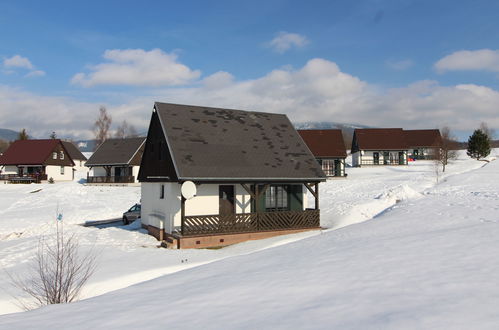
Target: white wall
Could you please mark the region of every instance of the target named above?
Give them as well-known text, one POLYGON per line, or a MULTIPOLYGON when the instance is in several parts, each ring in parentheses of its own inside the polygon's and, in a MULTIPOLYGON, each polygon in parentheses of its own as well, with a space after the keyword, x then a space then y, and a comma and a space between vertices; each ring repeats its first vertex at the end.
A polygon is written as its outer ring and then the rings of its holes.
POLYGON ((71 166, 64 166, 64 174, 61 174, 61 166, 50 165, 46 165, 45 172, 47 176, 47 179, 53 178, 54 181, 71 181, 73 178, 73 171, 71 166))
POLYGON ((138 180, 139 169, 140 171, 140 166, 133 166, 132 169, 132 174, 134 177, 135 184, 136 183, 140 182, 138 180))
MULTIPOLYGON (((165 231, 171 233, 174 227, 181 227, 181 209, 180 184, 176 183, 161 183, 141 182, 141 201, 142 207, 141 212, 142 224, 161 228, 162 221, 165 231), (164 199, 160 199, 160 195, 161 185, 164 185, 164 199)), ((197 186, 197 195, 193 198, 185 202, 185 216, 202 215, 219 215, 219 184, 202 184, 197 186)), ((242 186, 234 183, 235 191, 236 214, 251 213, 251 207, 250 196, 242 186)), ((308 208, 307 197, 307 189, 303 186, 303 209, 308 208)))
MULTIPOLYGON (((384 164, 384 154, 383 156, 384 151, 377 151, 373 150, 375 151, 360 151, 353 154, 352 155, 352 166, 357 166, 362 165, 361 162, 367 161, 371 163, 372 164, 374 160, 374 154, 376 151, 379 155, 379 164, 382 165, 384 164)), ((399 151, 390 151, 390 153, 393 153, 393 157, 394 159, 398 159, 399 155, 399 151)), ((404 160, 407 161, 407 151, 405 151, 404 154, 404 160)), ((389 161, 389 156, 387 158, 389 161)))
POLYGON ((2 171, 2 174, 17 174, 18 172, 18 170, 16 166, 0 166, 0 170, 2 171))

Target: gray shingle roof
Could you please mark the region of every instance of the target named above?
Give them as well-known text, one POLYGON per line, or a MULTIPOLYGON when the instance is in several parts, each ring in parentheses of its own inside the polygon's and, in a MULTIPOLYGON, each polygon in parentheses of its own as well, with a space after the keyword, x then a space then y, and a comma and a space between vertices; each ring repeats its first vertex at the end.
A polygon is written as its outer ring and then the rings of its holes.
POLYGON ((132 158, 138 158, 134 156, 144 144, 145 138, 140 136, 139 138, 109 139, 102 143, 87 161, 85 165, 89 167, 92 166, 129 165, 140 165, 140 157, 138 163, 132 162, 132 158))
POLYGON ((179 179, 190 180, 227 180, 242 179, 255 180, 260 179, 293 180, 308 179, 314 181, 324 180, 325 176, 314 157, 289 120, 286 115, 194 106, 160 103, 154 103, 162 125, 179 179))
POLYGON ((65 141, 60 141, 63 143, 64 147, 70 156, 73 160, 87 160, 87 159, 75 145, 71 142, 65 141))

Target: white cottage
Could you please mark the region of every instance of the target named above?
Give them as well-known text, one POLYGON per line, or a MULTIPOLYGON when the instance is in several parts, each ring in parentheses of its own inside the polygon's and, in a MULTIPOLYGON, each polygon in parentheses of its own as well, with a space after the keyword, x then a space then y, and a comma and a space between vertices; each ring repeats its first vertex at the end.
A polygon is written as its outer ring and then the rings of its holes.
POLYGON ((131 138, 109 139, 102 143, 86 162, 85 166, 90 169, 87 178, 87 184, 118 184, 122 185, 133 184, 138 184, 138 175, 145 141, 145 137, 131 138))
POLYGON ((6 151, 0 158, 0 179, 12 182, 22 182, 26 183, 46 181, 51 179, 55 181, 71 181, 73 178, 73 170, 74 162, 60 139, 41 139, 39 140, 19 140, 12 143, 6 151))
POLYGON ((376 128, 372 129, 355 129, 353 138, 351 151, 352 157, 352 166, 359 167, 369 165, 407 165, 408 157, 407 157, 409 147, 404 132, 402 128, 376 128))
POLYGON ((161 103, 155 103, 143 154, 139 176, 142 193, 142 225, 151 234, 173 247, 184 248, 226 245, 246 240, 266 237, 305 230, 320 228, 319 197, 318 183, 325 180, 325 176, 318 163, 285 115, 161 103), (315 197, 314 209, 308 209, 306 195, 307 190, 315 197))

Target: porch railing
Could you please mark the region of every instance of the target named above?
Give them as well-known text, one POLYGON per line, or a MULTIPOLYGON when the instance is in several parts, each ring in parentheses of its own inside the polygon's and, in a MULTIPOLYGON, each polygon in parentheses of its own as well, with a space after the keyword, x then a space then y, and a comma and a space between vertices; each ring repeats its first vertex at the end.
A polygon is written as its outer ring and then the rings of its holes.
POLYGON ((4 175, 0 175, 0 180, 3 180, 11 182, 20 183, 29 183, 33 182, 35 183, 39 183, 42 181, 46 181, 47 179, 47 175, 45 174, 25 174, 21 176, 18 174, 2 174, 4 175))
POLYGON ((385 162, 382 160, 376 163, 374 160, 362 160, 360 163, 360 165, 407 165, 406 162, 402 161, 401 161, 398 159, 392 159, 394 160, 389 160, 385 162))
POLYGON ((185 216, 182 236, 208 235, 217 234, 236 233, 266 231, 309 228, 318 228, 320 225, 320 210, 315 210, 268 212, 239 214, 231 215, 214 215, 192 216, 185 216))
POLYGON ((134 183, 135 181, 135 177, 133 176, 88 176, 87 179, 87 183, 134 183))

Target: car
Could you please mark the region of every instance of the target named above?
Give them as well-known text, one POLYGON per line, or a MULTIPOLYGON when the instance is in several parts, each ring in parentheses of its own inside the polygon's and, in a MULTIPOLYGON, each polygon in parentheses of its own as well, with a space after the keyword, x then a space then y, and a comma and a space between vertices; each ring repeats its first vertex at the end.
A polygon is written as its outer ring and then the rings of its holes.
POLYGON ((123 214, 123 218, 122 218, 124 226, 125 225, 127 225, 132 222, 141 217, 141 204, 136 204, 129 209, 129 210, 124 213, 123 214))

